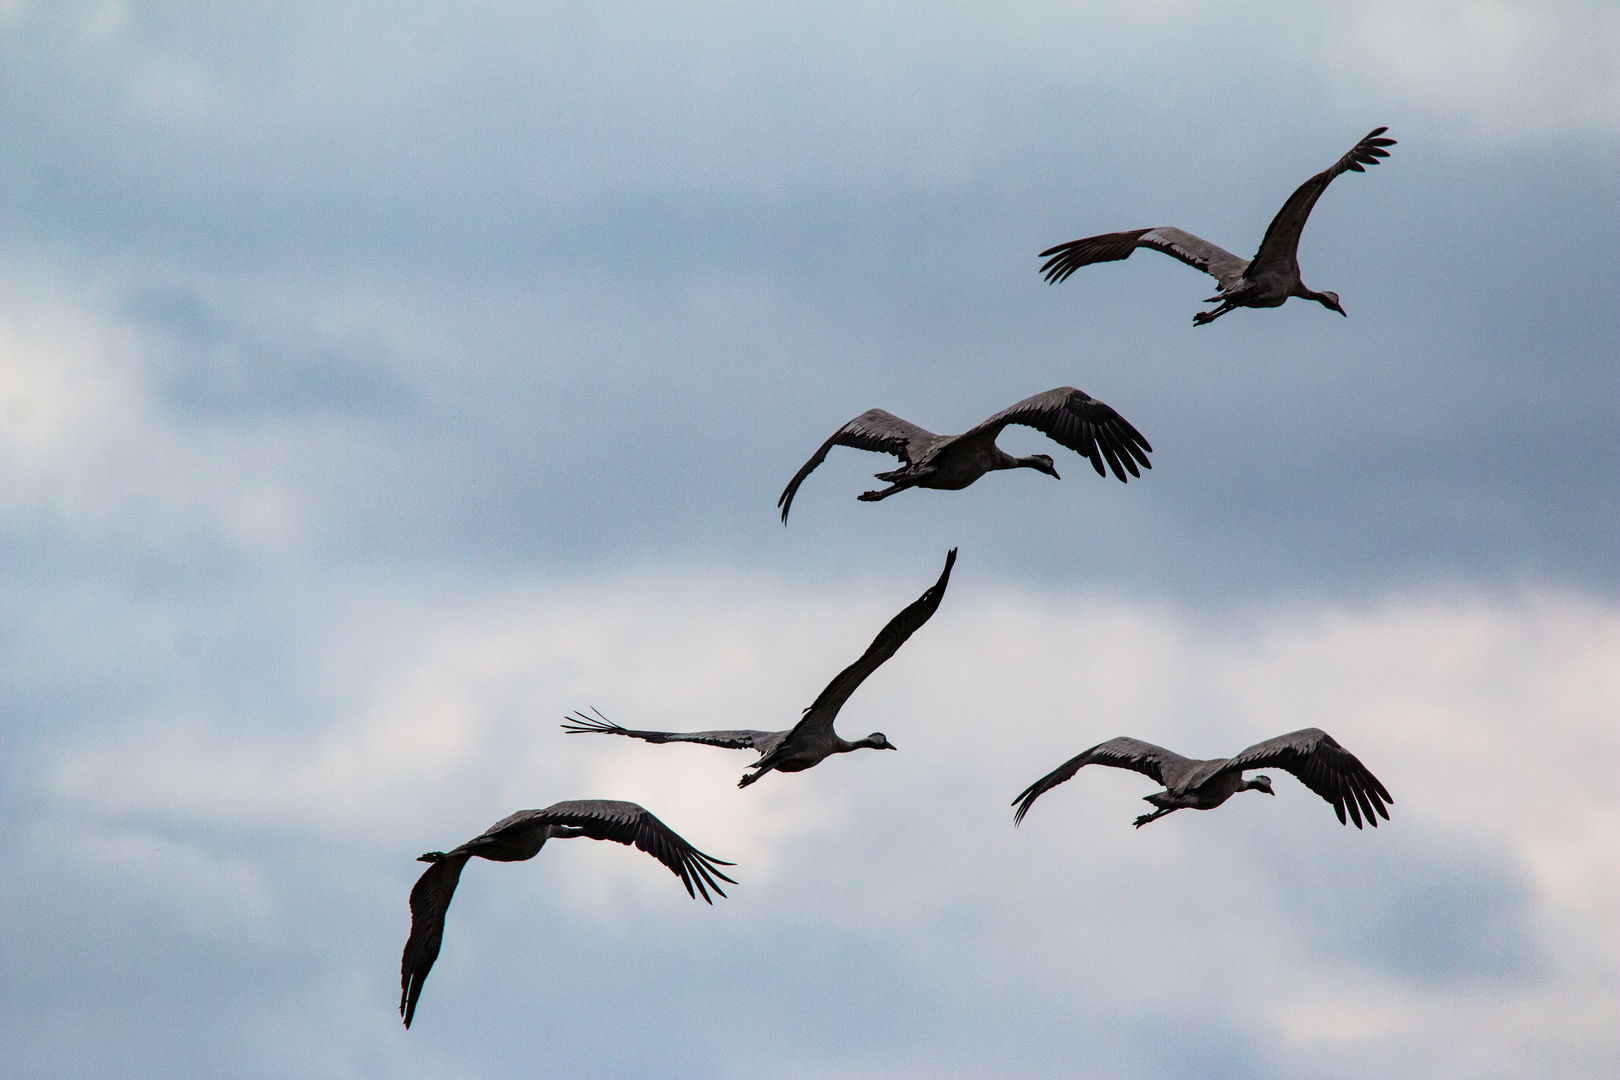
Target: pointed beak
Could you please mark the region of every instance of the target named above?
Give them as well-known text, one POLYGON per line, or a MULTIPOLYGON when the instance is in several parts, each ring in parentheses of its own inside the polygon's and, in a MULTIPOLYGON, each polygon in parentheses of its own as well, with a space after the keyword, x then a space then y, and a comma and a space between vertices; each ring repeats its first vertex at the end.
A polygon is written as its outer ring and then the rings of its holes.
POLYGON ((1054 467, 1051 473, 1052 476, 1057 479, 1062 479, 1054 467))

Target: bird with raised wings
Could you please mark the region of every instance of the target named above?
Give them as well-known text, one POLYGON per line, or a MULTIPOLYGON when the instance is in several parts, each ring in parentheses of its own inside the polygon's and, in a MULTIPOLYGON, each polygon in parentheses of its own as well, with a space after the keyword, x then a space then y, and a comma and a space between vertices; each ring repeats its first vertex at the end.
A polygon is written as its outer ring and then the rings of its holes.
POLYGON ((659 860, 681 879, 689 894, 712 904, 709 891, 725 896, 716 879, 736 884, 718 868, 734 865, 699 852, 645 808, 627 801, 578 800, 561 802, 542 810, 524 810, 506 817, 475 838, 447 852, 428 852, 418 859, 432 864, 417 882, 410 893, 411 931, 402 955, 400 1014, 409 1029, 424 982, 441 949, 445 916, 466 862, 474 856, 504 863, 532 859, 548 840, 583 836, 633 846, 659 860))
POLYGON ((782 731, 720 730, 683 733, 631 730, 605 719, 599 712, 594 719, 578 713, 562 726, 570 733, 596 733, 622 735, 654 743, 685 742, 756 751, 760 756, 737 786, 746 787, 770 771, 797 772, 811 768, 830 756, 863 748, 896 750, 881 731, 851 742, 838 737, 833 724, 840 709, 864 680, 898 651, 908 638, 934 615, 945 593, 957 553, 955 548, 949 550, 941 576, 928 590, 888 622, 859 659, 846 668, 826 686, 794 727, 782 731))
POLYGON ((1136 828, 1182 808, 1208 810, 1219 806, 1240 790, 1255 790, 1274 795, 1269 777, 1261 775, 1245 781, 1243 771, 1275 767, 1289 772, 1335 807, 1340 823, 1346 823, 1346 812, 1360 830, 1363 817, 1376 828, 1378 815, 1389 818, 1385 805, 1394 803, 1386 789, 1357 758, 1321 729, 1307 728, 1259 743, 1230 758, 1200 760, 1188 759, 1159 746, 1128 737, 1115 738, 1084 751, 1031 785, 1015 799, 1017 825, 1040 795, 1072 778, 1084 766, 1096 763, 1143 773, 1166 789, 1143 798, 1159 809, 1135 819, 1136 828))
POLYGON ((1270 308, 1280 306, 1291 297, 1308 298, 1346 316, 1336 292, 1311 290, 1302 283, 1297 258, 1300 235, 1317 200, 1335 178, 1346 171, 1362 172, 1390 154, 1383 147, 1395 145, 1397 140, 1381 137, 1387 128, 1378 126, 1329 168, 1310 178, 1290 196, 1271 223, 1253 260, 1246 260, 1177 227, 1162 227, 1090 236, 1046 249, 1039 256, 1048 260, 1041 268, 1049 284, 1062 282, 1083 265, 1127 259, 1139 246, 1167 254, 1214 277, 1220 284, 1219 292, 1204 302, 1220 302, 1217 309, 1195 313, 1194 324, 1203 325, 1238 307, 1270 308))
POLYGON ((880 409, 868 410, 836 431, 798 471, 779 497, 782 523, 786 524, 792 501, 800 485, 824 460, 834 445, 895 455, 903 467, 874 475, 892 486, 858 495, 860 501, 877 501, 911 487, 960 490, 991 471, 1028 467, 1058 478, 1053 457, 1041 453, 1017 458, 1001 450, 995 443, 1003 428, 1014 424, 1032 427, 1089 459, 1099 476, 1106 476, 1104 461, 1121 482, 1140 474, 1138 467, 1151 468, 1147 455, 1153 449, 1141 434, 1111 407, 1072 387, 1060 387, 1022 400, 958 436, 936 435, 880 409))

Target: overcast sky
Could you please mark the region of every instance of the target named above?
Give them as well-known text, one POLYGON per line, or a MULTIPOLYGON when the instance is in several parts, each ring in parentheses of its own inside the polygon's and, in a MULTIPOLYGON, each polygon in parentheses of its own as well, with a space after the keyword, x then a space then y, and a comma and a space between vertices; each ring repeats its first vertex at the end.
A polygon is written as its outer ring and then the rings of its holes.
POLYGON ((1603 3, 844 5, 43 4, 2 0, 0 18, 0 822, 10 866, 0 888, 0 1076, 769 1077, 1609 1077, 1620 1069, 1620 557, 1620 13, 1603 3), (1153 470, 1123 486, 1029 429, 1006 433, 1007 450, 1054 453, 1061 481, 1027 470, 865 505, 855 499, 893 459, 835 449, 778 522, 779 490, 829 433, 871 406, 953 433, 1029 394, 1068 383, 1114 406, 1153 443, 1153 470), (588 796, 639 800, 702 850, 738 863, 730 899, 694 904, 662 866, 617 844, 557 843, 526 865, 470 864, 411 1032, 393 1011, 417 853, 454 846, 513 810, 588 796), (1395 795, 1391 822, 1358 833, 1298 782, 1132 830, 1146 777, 1088 769, 1011 827, 1011 796, 1070 755, 1120 733, 1209 757, 1312 724, 1333 732, 1395 795), (1247 257, 1287 194, 1380 124, 1400 142, 1384 164, 1333 182, 1299 246, 1305 283, 1340 294, 1348 319, 1305 301, 1192 326, 1212 281, 1151 251, 1045 285, 1037 252, 1086 234, 1176 224, 1247 257), (886 732, 898 754, 858 753, 737 791, 747 753, 562 735, 556 722, 587 705, 635 728, 786 727, 894 612, 932 583, 949 546, 962 553, 941 610, 845 707, 840 733, 886 732))

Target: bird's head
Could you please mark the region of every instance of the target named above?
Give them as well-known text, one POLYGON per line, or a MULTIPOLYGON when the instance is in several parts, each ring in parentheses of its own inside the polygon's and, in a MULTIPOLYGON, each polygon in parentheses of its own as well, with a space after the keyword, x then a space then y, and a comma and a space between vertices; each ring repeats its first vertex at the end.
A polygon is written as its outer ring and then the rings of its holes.
POLYGON ((1347 314, 1341 305, 1338 294, 1331 291, 1322 291, 1313 297, 1325 307, 1347 317, 1347 314))
POLYGON ((1055 478, 1060 478, 1055 468, 1054 458, 1046 454, 1035 454, 1021 459, 1021 464, 1047 474, 1055 478))
POLYGON ((1254 790, 1262 791, 1269 795, 1275 795, 1270 778, 1263 774, 1256 776, 1249 781, 1247 786, 1254 790))
POLYGON ((861 741, 863 745, 870 748, 879 749, 895 750, 897 748, 888 741, 883 733, 879 732, 874 732, 861 741))

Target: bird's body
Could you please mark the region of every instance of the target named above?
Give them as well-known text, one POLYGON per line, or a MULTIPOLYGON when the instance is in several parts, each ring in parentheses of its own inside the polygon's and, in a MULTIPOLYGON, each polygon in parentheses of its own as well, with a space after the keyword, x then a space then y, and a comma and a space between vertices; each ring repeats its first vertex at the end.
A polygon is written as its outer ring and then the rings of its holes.
POLYGON ((410 897, 412 928, 401 960, 401 1015, 409 1028, 423 984, 437 957, 442 943, 445 915, 467 861, 474 856, 504 863, 532 859, 549 840, 582 836, 634 846, 658 859, 680 878, 690 894, 711 903, 708 890, 725 896, 716 879, 734 883, 717 867, 733 865, 696 850, 644 808, 629 802, 605 800, 577 800, 558 803, 543 810, 526 810, 509 815, 472 840, 448 852, 429 852, 418 859, 432 864, 413 887, 410 897))
POLYGON ((1336 176, 1346 171, 1361 171, 1389 154, 1383 147, 1395 145, 1395 140, 1380 137, 1388 129, 1379 126, 1335 163, 1300 186, 1273 219, 1253 260, 1245 260, 1201 238, 1174 227, 1143 229, 1086 237, 1047 249, 1039 256, 1048 260, 1041 268, 1049 283, 1060 283, 1082 266, 1128 258, 1139 246, 1165 253, 1213 276, 1220 284, 1220 291, 1205 302, 1219 302, 1218 309, 1196 313, 1194 323, 1201 326, 1238 307, 1277 307, 1293 296, 1313 300, 1345 316, 1337 293, 1312 291, 1302 283, 1296 255, 1300 236, 1317 199, 1336 176))
POLYGON ((737 785, 745 788, 770 771, 793 772, 807 770, 833 755, 862 748, 895 749, 880 731, 856 741, 843 740, 834 729, 834 720, 844 704, 865 679, 898 651, 901 645, 935 613, 945 593, 957 552, 951 548, 939 579, 924 594, 889 621, 861 657, 828 684, 794 727, 782 731, 722 730, 681 733, 631 730, 606 720, 577 714, 562 726, 570 733, 601 733, 622 735, 654 743, 689 742, 738 749, 753 749, 761 756, 737 785))
POLYGON ((778 499, 784 525, 797 489, 835 445, 896 455, 902 467, 875 475, 891 487, 861 494, 860 501, 877 501, 911 487, 959 491, 991 471, 1028 467, 1058 477, 1052 457, 1043 453, 1018 458, 999 449, 995 440, 1006 426, 1015 424, 1033 427, 1089 459, 1098 475, 1107 475, 1103 461, 1121 482, 1140 474, 1138 467, 1150 468, 1148 442, 1111 407, 1072 387, 1060 387, 1022 400, 956 437, 937 435, 880 409, 868 410, 835 432, 799 470, 778 499))
POLYGON ((1378 814, 1389 819, 1385 804, 1394 802, 1382 785, 1359 761, 1322 730, 1310 727, 1259 743, 1228 759, 1189 759, 1164 748, 1129 737, 1118 737, 1084 751, 1030 786, 1014 800, 1016 825, 1040 795, 1073 777, 1083 767, 1093 763, 1138 771, 1164 786, 1164 790, 1143 798, 1160 809, 1136 819, 1137 828, 1178 809, 1208 810, 1220 806, 1240 790, 1257 790, 1274 795, 1268 776, 1243 779, 1246 770, 1274 767, 1289 771, 1333 806, 1342 824, 1346 822, 1346 812, 1359 830, 1364 816, 1376 828, 1378 814))

